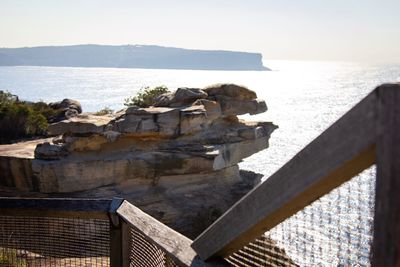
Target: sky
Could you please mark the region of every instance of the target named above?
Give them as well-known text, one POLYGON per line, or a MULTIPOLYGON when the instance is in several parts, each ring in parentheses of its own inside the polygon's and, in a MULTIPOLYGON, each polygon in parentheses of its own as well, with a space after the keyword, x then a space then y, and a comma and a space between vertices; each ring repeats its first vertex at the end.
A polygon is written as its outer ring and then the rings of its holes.
POLYGON ((400 0, 198 0, 140 0, 0 0, 0 47, 15 47, 84 44, 149 44, 196 49, 245 51, 262 53, 264 59, 356 61, 391 63, 400 63, 400 0))

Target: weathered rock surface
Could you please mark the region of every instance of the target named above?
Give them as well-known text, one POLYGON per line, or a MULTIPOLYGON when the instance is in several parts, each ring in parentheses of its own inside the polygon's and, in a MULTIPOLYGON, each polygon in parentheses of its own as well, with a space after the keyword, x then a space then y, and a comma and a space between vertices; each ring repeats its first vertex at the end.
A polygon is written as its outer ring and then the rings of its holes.
POLYGON ((70 99, 64 99, 61 101, 50 103, 48 105, 49 107, 60 112, 58 114, 54 119, 53 117, 53 122, 57 122, 62 120, 69 119, 76 117, 78 114, 82 113, 82 108, 80 102, 76 100, 70 99))
POLYGON ((237 115, 248 113, 254 114, 266 111, 265 102, 257 99, 255 92, 243 87, 230 84, 216 86, 205 89, 181 88, 167 96, 162 107, 139 108, 135 107, 129 108, 122 113, 112 116, 95 116, 91 114, 80 114, 73 118, 49 125, 49 134, 58 135, 54 139, 39 140, 0 147, 0 185, 26 192, 32 191, 51 196, 65 194, 76 196, 111 197, 117 195, 123 196, 147 212, 184 233, 192 236, 200 230, 198 223, 216 219, 211 214, 221 213, 252 187, 259 177, 247 174, 245 179, 239 173, 238 163, 245 158, 268 147, 268 139, 277 126, 269 122, 248 122, 237 119, 237 115))
POLYGON ((80 102, 76 100, 68 99, 64 99, 61 101, 57 102, 49 103, 49 106, 54 109, 74 110, 76 110, 78 114, 82 113, 82 110, 80 102))
POLYGON ((156 102, 154 106, 159 107, 179 107, 193 103, 195 100, 199 99, 203 99, 207 98, 208 94, 202 90, 198 88, 189 88, 183 87, 185 88, 178 88, 175 92, 163 94, 156 99, 156 102))
POLYGON ((70 134, 100 133, 105 131, 105 127, 113 118, 109 116, 96 116, 88 114, 78 115, 75 117, 55 123, 49 125, 48 130, 49 135, 59 135, 67 133, 70 134))
POLYGON ((217 85, 212 85, 205 88, 204 90, 208 95, 212 97, 219 96, 223 96, 232 98, 238 100, 253 100, 257 98, 257 96, 255 92, 245 87, 233 84, 215 84, 217 85))

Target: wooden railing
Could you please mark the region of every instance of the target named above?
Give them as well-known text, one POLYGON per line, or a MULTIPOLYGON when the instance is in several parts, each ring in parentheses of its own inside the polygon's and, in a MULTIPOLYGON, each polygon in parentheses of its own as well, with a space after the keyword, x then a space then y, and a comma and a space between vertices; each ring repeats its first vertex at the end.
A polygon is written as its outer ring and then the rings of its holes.
POLYGON ((109 231, 109 266, 146 266, 145 261, 160 262, 160 266, 228 266, 223 259, 242 248, 250 242, 316 200, 375 163, 377 167, 376 192, 372 257, 372 266, 400 266, 400 84, 386 84, 377 88, 363 100, 301 151, 291 160, 269 178, 246 195, 197 238, 192 241, 154 219, 123 199, 105 200, 53 199, 20 199, 0 198, 0 217, 47 217, 107 220, 110 226, 109 231))
POLYGON ((376 194, 374 222, 374 232, 372 252, 372 266, 400 266, 400 110, 400 84, 385 84, 377 88, 358 104, 302 150, 292 159, 264 182, 251 191, 233 206, 195 240, 192 245, 196 252, 205 260, 218 256, 224 258, 237 251, 250 242, 316 200, 375 163, 377 167, 376 194))
MULTIPOLYGON (((116 211, 121 223, 121 240, 125 240, 122 243, 125 250, 130 247, 125 238, 128 227, 132 227, 134 231, 138 231, 150 243, 155 245, 167 255, 173 262, 179 266, 203 267, 222 266, 229 266, 224 260, 217 258, 211 261, 204 262, 190 246, 192 241, 179 233, 171 229, 131 204, 127 201, 124 201, 120 207, 116 211)), ((121 265, 115 265, 118 266, 129 266, 128 253, 124 253, 124 249, 122 249, 122 257, 123 261, 121 265)))
MULTIPOLYGON (((90 233, 90 238, 85 236, 85 230, 75 229, 83 224, 74 224, 73 219, 82 220, 91 219, 103 220, 109 222, 108 236, 109 244, 109 251, 104 254, 104 250, 94 251, 94 255, 109 258, 110 267, 131 266, 147 266, 146 263, 139 262, 146 260, 153 261, 148 266, 229 266, 223 259, 205 262, 198 257, 196 252, 190 246, 192 241, 153 218, 123 199, 116 198, 112 200, 94 199, 49 199, 15 198, 0 198, 0 228, 4 227, 11 231, 10 237, 18 239, 17 232, 22 231, 24 236, 31 233, 33 237, 23 236, 21 240, 15 240, 17 245, 13 247, 14 251, 23 250, 26 255, 27 247, 37 250, 41 250, 40 246, 46 247, 43 241, 57 245, 57 241, 62 243, 58 252, 56 247, 51 253, 43 252, 53 259, 52 254, 57 255, 67 254, 71 258, 86 257, 81 255, 75 255, 79 249, 85 250, 79 242, 73 243, 78 239, 82 239, 85 244, 91 241, 96 248, 97 237, 101 233, 90 233), (30 220, 30 218, 41 218, 45 220, 56 217, 58 226, 54 226, 54 221, 39 226, 36 220, 30 220), (8 218, 23 218, 21 225, 2 225, 8 218), (36 242, 36 230, 46 228, 47 235, 41 238, 41 242, 36 242), (132 241, 133 232, 141 238, 132 241), (139 257, 136 253, 143 253, 139 257), (65 227, 69 231, 64 231, 65 227)), ((105 266, 103 261, 98 265, 99 260, 89 257, 83 261, 94 266, 105 266)), ((0 249, 10 246, 8 238, 0 238, 0 249)), ((38 263, 34 266, 43 266, 38 263)), ((52 262, 52 266, 57 265, 52 262)))

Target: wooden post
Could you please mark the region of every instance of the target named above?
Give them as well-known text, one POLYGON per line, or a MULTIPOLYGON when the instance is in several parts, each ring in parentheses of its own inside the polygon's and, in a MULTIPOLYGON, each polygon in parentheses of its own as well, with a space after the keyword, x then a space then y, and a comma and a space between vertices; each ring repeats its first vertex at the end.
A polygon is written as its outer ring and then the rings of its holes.
POLYGON ((123 266, 122 263, 123 256, 122 253, 122 232, 121 221, 119 217, 116 213, 116 211, 124 200, 120 198, 113 198, 110 207, 109 211, 110 227, 110 267, 119 267, 123 266))
POLYGON ((377 95, 374 91, 308 145, 275 173, 264 182, 259 185, 240 200, 206 230, 193 241, 192 246, 204 261, 216 256, 225 257, 237 251, 250 242, 308 205, 317 199, 326 194, 373 164, 375 159, 376 126, 375 128, 377 95))
POLYGON ((130 265, 130 253, 132 238, 131 239, 130 229, 129 225, 121 218, 120 218, 122 234, 122 266, 125 267, 129 267, 130 265))
MULTIPOLYGON (((147 241, 156 246, 175 262, 176 266, 197 267, 224 267, 231 266, 227 262, 220 258, 214 259, 207 262, 203 261, 190 246, 192 242, 191 240, 170 228, 126 201, 125 200, 117 211, 117 213, 120 217, 121 221, 125 222, 143 235, 147 241)), ((125 263, 129 261, 129 254, 123 253, 123 267, 125 263)), ((122 230, 122 239, 125 239, 125 230, 122 230)), ((129 253, 129 249, 127 250, 123 247, 122 249, 129 253)), ((129 244, 130 241, 125 241, 125 244, 129 244)), ((121 228, 125 228, 124 223, 121 228)))
POLYGON ((378 92, 377 145, 377 174, 374 225, 374 236, 372 250, 372 266, 383 266, 387 267, 394 266, 400 266, 400 84, 387 84, 379 87, 378 92))

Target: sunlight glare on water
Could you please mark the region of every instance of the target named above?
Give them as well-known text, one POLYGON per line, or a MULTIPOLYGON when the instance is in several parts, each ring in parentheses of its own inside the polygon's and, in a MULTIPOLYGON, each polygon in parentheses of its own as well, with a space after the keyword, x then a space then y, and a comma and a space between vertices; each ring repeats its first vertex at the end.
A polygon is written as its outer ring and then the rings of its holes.
MULTIPOLYGON (((42 100, 48 102, 70 98, 80 100, 84 111, 96 111, 106 106, 116 110, 123 109, 124 99, 135 94, 143 86, 167 85, 171 90, 180 87, 202 87, 216 83, 235 83, 243 85, 257 92, 258 97, 266 100, 269 110, 265 113, 254 116, 240 116, 246 119, 272 121, 280 127, 272 135, 269 148, 246 159, 240 164, 241 168, 261 173, 267 178, 324 130, 381 83, 400 81, 400 65, 367 65, 352 63, 289 61, 266 61, 265 65, 274 71, 214 71, 170 70, 92 68, 32 67, 0 67, 0 90, 5 90, 17 95, 22 99, 33 101, 42 100)), ((269 233, 280 244, 289 248, 288 253, 303 266, 352 266, 356 263, 360 266, 369 266, 368 258, 373 206, 374 176, 376 169, 372 168, 355 179, 293 217, 269 233), (358 258, 346 258, 346 255, 358 255, 358 258), (351 209, 352 202, 357 204, 351 209), (318 240, 320 247, 315 245, 318 240), (337 228, 328 228, 332 225, 337 228), (339 211, 341 216, 336 216, 339 211)))

